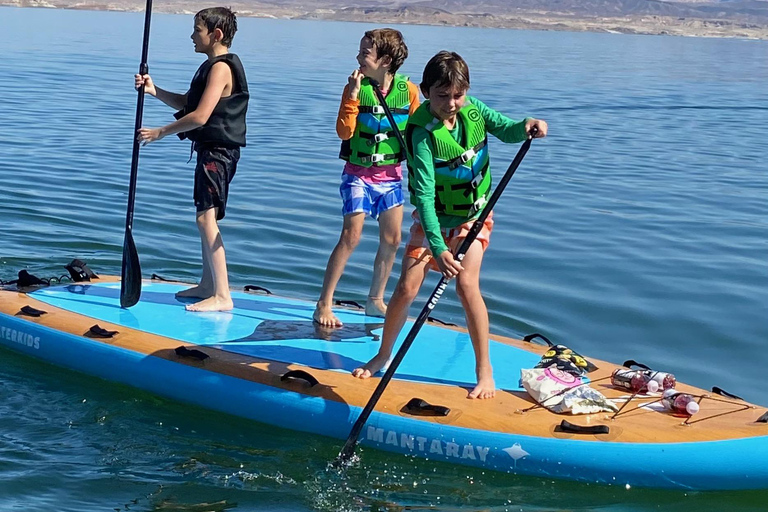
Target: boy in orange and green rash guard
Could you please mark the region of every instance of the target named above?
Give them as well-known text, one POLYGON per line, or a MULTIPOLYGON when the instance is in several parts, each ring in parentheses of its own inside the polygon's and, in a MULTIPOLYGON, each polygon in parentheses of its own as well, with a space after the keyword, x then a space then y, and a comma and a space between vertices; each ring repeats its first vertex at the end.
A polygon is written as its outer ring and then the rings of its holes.
POLYGON ((430 268, 438 270, 447 278, 457 277, 457 292, 465 311, 467 326, 475 354, 477 385, 469 392, 468 398, 492 398, 496 394, 489 354, 489 326, 487 310, 479 288, 479 274, 484 252, 488 245, 493 223, 492 212, 487 218, 482 229, 460 262, 452 257, 489 199, 491 183, 487 143, 487 132, 507 143, 521 142, 534 132, 536 137, 546 137, 547 125, 544 121, 528 118, 522 121, 514 121, 491 109, 475 98, 466 96, 469 85, 469 69, 459 54, 443 51, 434 56, 426 66, 420 86, 426 100, 409 119, 406 134, 409 165, 409 185, 412 202, 416 208, 402 266, 402 273, 388 307, 379 353, 370 361, 352 372, 355 377, 368 378, 386 366, 397 337, 407 319, 408 309, 415 298, 430 268))
POLYGON ((403 132, 408 118, 419 106, 418 88, 397 71, 407 57, 408 50, 399 31, 385 28, 366 32, 360 43, 357 59, 360 67, 352 72, 344 89, 337 122, 337 132, 342 141, 340 157, 346 161, 342 175, 340 190, 343 203, 342 211, 344 219, 340 238, 329 259, 325 274, 322 291, 313 316, 315 322, 327 327, 340 327, 342 324, 332 311, 333 295, 346 263, 359 242, 366 214, 379 221, 379 246, 375 259, 371 285, 365 309, 368 316, 384 316, 386 309, 383 295, 400 241, 403 197, 401 160, 405 159, 405 149, 401 147, 370 82, 374 78, 380 85, 381 91, 397 125, 395 129, 403 132))

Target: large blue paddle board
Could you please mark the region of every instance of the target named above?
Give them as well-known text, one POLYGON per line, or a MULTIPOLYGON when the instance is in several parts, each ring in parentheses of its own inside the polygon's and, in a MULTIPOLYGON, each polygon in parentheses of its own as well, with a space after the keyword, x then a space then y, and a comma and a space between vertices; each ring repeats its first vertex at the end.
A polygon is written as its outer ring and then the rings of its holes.
MULTIPOLYGON (((119 306, 120 283, 116 278, 22 290, 7 286, 0 288, 0 344, 46 361, 109 380, 125 383, 163 396, 290 429, 314 433, 344 440, 375 387, 379 376, 362 381, 349 373, 375 355, 379 347, 383 321, 343 307, 334 311, 344 323, 343 329, 323 329, 312 322, 313 302, 233 291, 234 309, 228 312, 190 313, 174 294, 188 285, 145 280, 139 304, 126 310, 119 306)), ((607 413, 564 417, 537 406, 520 386, 520 369, 535 367, 545 349, 519 340, 493 337, 490 348, 498 392, 493 400, 470 400, 466 394, 475 384, 473 351, 469 337, 463 329, 427 324, 421 331, 362 431, 361 445, 404 454, 511 473, 615 485, 697 489, 768 489, 768 411, 737 399, 705 397, 706 391, 681 384, 677 388, 701 397, 701 412, 690 419, 675 417, 647 402, 632 403, 616 418, 607 413), (445 416, 430 416, 431 409, 407 408, 413 398, 448 409, 445 416), (604 425, 603 433, 563 429, 563 419, 578 426, 604 425)), ((617 365, 593 360, 599 369, 589 375, 595 388, 622 404, 626 393, 609 387, 607 378, 617 365)), ((411 324, 400 333, 399 346, 411 324)))

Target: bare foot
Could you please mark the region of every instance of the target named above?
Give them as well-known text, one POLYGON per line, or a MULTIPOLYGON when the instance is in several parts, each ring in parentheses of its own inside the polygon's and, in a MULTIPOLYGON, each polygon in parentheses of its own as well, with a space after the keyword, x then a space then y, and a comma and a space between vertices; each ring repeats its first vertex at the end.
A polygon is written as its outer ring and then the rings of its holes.
POLYGON ((361 379, 365 379, 369 378, 387 366, 389 362, 389 355, 378 354, 367 363, 361 367, 357 368, 352 371, 353 376, 361 379))
POLYGON ((324 327, 342 327, 343 323, 334 315, 330 306, 322 302, 318 301, 313 317, 313 321, 324 327))
POLYGON ((492 369, 489 365, 486 367, 478 368, 476 371, 478 381, 476 387, 468 394, 468 398, 473 399, 487 399, 494 398, 496 392, 492 369))
POLYGON ((383 300, 383 298, 379 297, 369 297, 366 303, 365 312, 366 316, 378 317, 382 318, 386 316, 387 307, 383 300))
POLYGON ((201 298, 205 299, 213 296, 213 290, 209 288, 198 285, 178 292, 174 295, 178 298, 201 298))
POLYGON ((231 297, 225 297, 212 296, 195 303, 186 305, 186 310, 196 312, 225 311, 233 309, 233 303, 231 297))

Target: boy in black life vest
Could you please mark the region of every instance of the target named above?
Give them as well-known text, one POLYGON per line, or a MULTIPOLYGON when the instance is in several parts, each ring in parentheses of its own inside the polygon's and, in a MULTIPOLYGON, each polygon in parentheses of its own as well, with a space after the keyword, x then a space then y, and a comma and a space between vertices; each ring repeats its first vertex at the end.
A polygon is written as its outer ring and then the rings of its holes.
POLYGON ((226 7, 216 7, 202 10, 195 15, 192 38, 195 52, 205 54, 208 58, 195 73, 187 93, 183 94, 172 93, 155 86, 149 75, 135 75, 135 85, 137 89, 143 84, 147 93, 156 97, 169 106, 180 111, 173 116, 178 120, 161 128, 141 128, 136 137, 145 145, 171 134, 178 134, 179 138, 191 140, 197 155, 194 183, 194 200, 196 207, 196 220, 201 239, 203 266, 202 279, 198 285, 178 293, 176 297, 189 297, 203 299, 185 307, 190 311, 222 311, 232 309, 233 305, 230 295, 224 247, 217 222, 224 217, 230 184, 235 174, 241 148, 246 145, 246 115, 249 93, 244 69, 238 56, 228 52, 237 28, 236 15, 226 7))
POLYGON ((365 310, 368 316, 385 316, 384 291, 401 238, 402 210, 403 198, 401 161, 405 159, 405 149, 401 148, 394 130, 403 131, 409 115, 419 107, 418 89, 408 78, 396 73, 409 54, 400 31, 386 28, 367 31, 360 43, 357 59, 359 67, 352 72, 344 89, 337 121, 337 133, 342 140, 340 158, 346 160, 340 190, 342 200, 343 225, 341 235, 328 261, 321 293, 313 317, 315 322, 326 327, 341 327, 342 323, 334 314, 332 310, 334 292, 346 264, 360 239, 366 214, 379 222, 379 245, 375 259, 371 284, 365 310), (371 78, 377 81, 397 126, 391 126, 370 82, 371 78))
POLYGON ((379 353, 370 361, 352 372, 355 377, 368 379, 387 364, 396 340, 407 319, 409 307, 416 296, 430 268, 440 271, 447 278, 456 278, 456 290, 465 312, 467 327, 475 354, 477 385, 468 393, 468 398, 490 399, 495 396, 495 385, 489 355, 489 323, 487 309, 480 291, 479 276, 484 252, 488 245, 493 223, 492 214, 488 216, 480 233, 460 262, 452 257, 488 200, 491 186, 487 142, 487 132, 506 143, 522 142, 536 129, 536 138, 547 135, 547 122, 529 118, 522 121, 514 121, 490 108, 475 98, 466 95, 470 84, 468 66, 457 53, 443 51, 434 56, 426 65, 420 87, 426 100, 409 119, 406 131, 406 141, 408 153, 410 199, 416 208, 403 262, 401 275, 388 307, 379 353))

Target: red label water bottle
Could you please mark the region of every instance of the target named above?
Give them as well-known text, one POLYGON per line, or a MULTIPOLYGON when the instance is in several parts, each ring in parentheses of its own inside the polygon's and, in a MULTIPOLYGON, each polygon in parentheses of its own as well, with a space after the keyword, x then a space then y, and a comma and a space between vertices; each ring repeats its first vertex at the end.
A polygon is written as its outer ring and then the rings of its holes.
POLYGON ((658 391, 660 387, 659 382, 655 379, 651 379, 651 373, 644 371, 618 368, 611 374, 611 383, 615 386, 624 388, 634 393, 646 391, 652 393, 658 391))
POLYGON ((664 391, 662 398, 662 404, 668 409, 674 413, 680 415, 691 416, 699 412, 699 405, 691 394, 677 392, 673 389, 669 389, 664 391))

